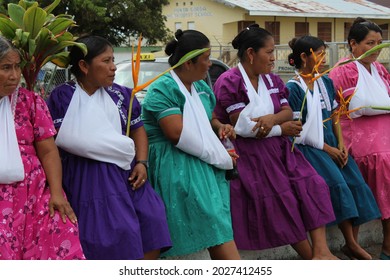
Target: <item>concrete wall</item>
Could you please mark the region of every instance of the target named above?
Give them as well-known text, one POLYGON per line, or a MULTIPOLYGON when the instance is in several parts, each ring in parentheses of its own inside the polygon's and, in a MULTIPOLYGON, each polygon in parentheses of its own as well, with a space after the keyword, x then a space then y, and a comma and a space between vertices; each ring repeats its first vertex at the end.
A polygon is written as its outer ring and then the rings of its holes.
MULTIPOLYGON (((258 251, 240 251, 241 258, 245 260, 289 260, 300 259, 300 258, 290 245, 258 251)), ((383 238, 381 222, 379 220, 375 220, 361 226, 359 236, 359 242, 362 247, 366 248, 374 244, 382 243, 383 238)), ((332 226, 327 229, 327 237, 328 245, 332 252, 337 255, 343 245, 345 245, 343 237, 337 226, 332 226)), ((190 260, 206 260, 210 259, 207 249, 193 254, 178 257, 171 257, 165 259, 190 260)), ((376 259, 378 256, 374 256, 376 259)))

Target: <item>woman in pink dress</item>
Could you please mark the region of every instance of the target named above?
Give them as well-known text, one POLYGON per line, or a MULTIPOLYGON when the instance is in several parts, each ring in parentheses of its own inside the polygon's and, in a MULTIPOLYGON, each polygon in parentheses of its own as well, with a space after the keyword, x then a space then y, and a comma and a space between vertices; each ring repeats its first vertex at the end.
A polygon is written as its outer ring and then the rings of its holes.
MULTIPOLYGON (((390 76, 386 68, 377 61, 380 50, 357 62, 350 63, 337 67, 331 71, 329 77, 333 80, 336 90, 342 89, 344 100, 352 95, 349 105, 349 110, 361 107, 363 108, 350 114, 352 121, 346 118, 341 121, 342 128, 345 145, 357 163, 365 180, 371 188, 381 212, 384 237, 380 259, 390 259, 390 178, 389 174, 390 168, 390 132, 389 128, 390 116, 386 110, 375 110, 366 106, 377 106, 390 107, 390 76)), ((357 18, 351 27, 348 37, 348 43, 351 53, 350 57, 358 57, 372 48, 382 43, 382 31, 378 25, 362 18, 357 18)))
POLYGON ((53 137, 56 131, 45 103, 38 95, 18 86, 21 78, 20 55, 16 48, 4 38, 0 36, 0 181, 0 259, 29 259, 85 259, 78 236, 77 219, 64 194, 61 182, 61 164, 58 152, 53 137))

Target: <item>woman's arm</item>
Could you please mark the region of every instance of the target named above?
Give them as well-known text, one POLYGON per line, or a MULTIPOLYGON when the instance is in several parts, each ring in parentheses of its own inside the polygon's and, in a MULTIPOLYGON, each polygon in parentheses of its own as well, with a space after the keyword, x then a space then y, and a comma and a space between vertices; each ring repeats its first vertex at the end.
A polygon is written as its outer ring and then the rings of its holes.
MULTIPOLYGON (((271 114, 256 118, 251 119, 256 122, 256 124, 251 131, 259 130, 256 137, 261 138, 266 137, 275 125, 280 125, 282 131, 282 135, 286 135, 286 133, 291 133, 290 130, 293 126, 289 124, 287 126, 286 122, 292 121, 293 114, 291 108, 288 106, 283 106, 279 112, 275 114, 271 114)), ((294 122, 291 123, 297 128, 298 128, 298 124, 294 124, 294 122)), ((299 134, 300 130, 296 132, 299 134)), ((288 136, 294 136, 293 134, 288 136)))
POLYGON ((174 114, 162 118, 160 119, 159 124, 166 138, 171 141, 176 146, 179 141, 183 127, 183 116, 180 114, 174 114))
POLYGON ((213 129, 216 133, 220 139, 227 138, 232 139, 232 140, 236 138, 236 134, 232 125, 228 124, 224 124, 220 122, 216 116, 216 115, 213 111, 212 116, 211 124, 213 129))
POLYGON ((59 211, 61 217, 63 222, 66 223, 66 216, 68 216, 72 223, 76 223, 77 219, 75 214, 69 203, 64 196, 64 193, 62 187, 62 169, 61 162, 58 150, 53 137, 51 137, 44 140, 35 142, 35 146, 37 155, 41 162, 46 175, 50 190, 51 195, 49 205, 50 216, 53 217, 55 209, 59 211))
MULTIPOLYGON (((343 167, 347 164, 348 158, 348 152, 345 148, 345 147, 342 134, 341 125, 339 122, 337 124, 337 117, 333 115, 332 120, 332 128, 338 142, 338 150, 336 156, 331 155, 334 160, 339 164, 339 166, 343 167)), ((327 151, 330 149, 325 150, 325 145, 323 150, 327 151)))
POLYGON ((137 189, 142 186, 145 182, 147 178, 147 168, 146 163, 148 160, 148 140, 146 132, 143 126, 141 126, 136 129, 130 131, 130 138, 132 138, 135 144, 136 156, 135 155, 136 163, 130 176, 129 179, 133 186, 133 190, 137 189))

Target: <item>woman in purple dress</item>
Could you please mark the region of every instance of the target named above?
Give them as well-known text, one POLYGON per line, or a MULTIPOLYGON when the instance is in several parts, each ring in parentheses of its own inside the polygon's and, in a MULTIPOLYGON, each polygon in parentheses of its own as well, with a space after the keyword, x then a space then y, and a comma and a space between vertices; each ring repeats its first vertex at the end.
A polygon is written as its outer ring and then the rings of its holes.
POLYGON ((293 115, 286 98, 286 88, 279 77, 270 73, 274 65, 274 41, 271 33, 254 24, 240 32, 232 42, 234 48, 238 49, 239 65, 221 75, 214 86, 217 102, 215 113, 221 122, 234 124, 237 135, 234 145, 239 156, 237 163, 240 178, 231 181, 231 207, 235 242, 238 248, 244 250, 258 250, 291 244, 303 259, 336 259, 327 246, 325 230, 325 225, 335 219, 327 185, 297 149, 291 151, 292 143, 287 136, 298 136, 302 129, 301 122, 292 120, 293 115), (312 244, 307 240, 307 232, 310 233, 312 244))
POLYGON ((54 89, 47 102, 56 127, 59 131, 56 142, 60 148, 64 175, 63 184, 72 206, 78 217, 80 228, 80 239, 87 259, 156 259, 161 252, 170 248, 171 242, 165 215, 165 209, 160 197, 154 191, 147 179, 148 142, 140 115, 141 107, 135 98, 132 110, 130 138, 125 135, 129 102, 132 90, 113 83, 116 69, 112 46, 106 39, 96 36, 85 36, 77 40, 87 46, 88 52, 86 57, 78 47, 71 48, 70 57, 71 71, 77 80, 64 84, 54 89))

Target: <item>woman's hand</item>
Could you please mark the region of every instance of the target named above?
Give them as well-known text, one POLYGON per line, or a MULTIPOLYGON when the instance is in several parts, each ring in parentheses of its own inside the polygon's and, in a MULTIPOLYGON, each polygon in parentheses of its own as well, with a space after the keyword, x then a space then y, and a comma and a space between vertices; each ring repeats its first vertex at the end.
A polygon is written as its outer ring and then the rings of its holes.
POLYGON ((69 218, 72 223, 76 223, 77 219, 75 214, 72 208, 69 203, 64 196, 65 195, 59 194, 52 194, 49 201, 49 209, 50 217, 53 217, 55 213, 55 210, 57 210, 62 219, 63 223, 66 223, 66 216, 69 218))
POLYGON ((280 126, 282 131, 282 135, 287 136, 295 137, 299 137, 302 130, 302 125, 301 121, 297 120, 298 121, 287 121, 281 124, 280 126))
POLYGON ((221 140, 225 138, 229 138, 229 139, 233 140, 236 138, 236 134, 234 129, 232 125, 228 124, 221 124, 218 129, 218 136, 221 140))
POLYGON ((265 138, 269 133, 275 124, 276 124, 275 119, 275 115, 273 114, 269 114, 264 116, 250 119, 255 122, 256 122, 256 125, 252 128, 252 132, 258 131, 256 135, 256 138, 265 138))
POLYGON ((339 167, 343 168, 346 164, 348 160, 348 155, 346 155, 346 152, 334 147, 328 146, 330 145, 325 144, 324 146, 324 150, 335 162, 339 167))
POLYGON ((237 160, 239 157, 237 153, 236 154, 235 150, 230 150, 232 151, 228 151, 228 152, 232 159, 234 167, 235 165, 236 167, 237 161, 237 160))
POLYGON ((132 190, 136 190, 141 187, 143 186, 146 181, 147 177, 147 171, 145 165, 139 163, 135 165, 133 170, 130 175, 129 180, 133 187, 132 186, 132 190))
POLYGON ((344 163, 343 167, 344 166, 347 164, 348 160, 348 151, 345 147, 344 145, 339 145, 339 149, 342 153, 344 163))

